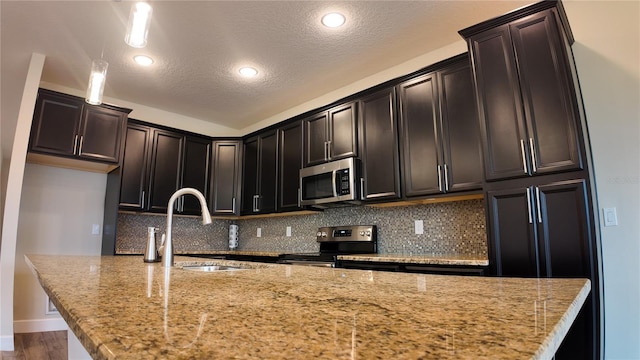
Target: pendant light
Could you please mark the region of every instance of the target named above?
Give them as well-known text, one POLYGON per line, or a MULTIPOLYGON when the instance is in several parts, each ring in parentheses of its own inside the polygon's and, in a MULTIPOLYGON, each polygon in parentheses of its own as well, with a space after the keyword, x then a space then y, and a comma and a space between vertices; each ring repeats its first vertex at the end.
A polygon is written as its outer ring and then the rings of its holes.
POLYGON ((133 4, 131 10, 128 23, 127 30, 125 37, 125 41, 129 46, 137 48, 142 48, 146 46, 149 26, 152 13, 152 8, 147 2, 138 2, 133 4))
POLYGON ((95 105, 100 105, 102 102, 102 98, 104 90, 108 65, 106 61, 102 59, 93 60, 92 67, 89 79, 85 101, 90 104, 95 105))

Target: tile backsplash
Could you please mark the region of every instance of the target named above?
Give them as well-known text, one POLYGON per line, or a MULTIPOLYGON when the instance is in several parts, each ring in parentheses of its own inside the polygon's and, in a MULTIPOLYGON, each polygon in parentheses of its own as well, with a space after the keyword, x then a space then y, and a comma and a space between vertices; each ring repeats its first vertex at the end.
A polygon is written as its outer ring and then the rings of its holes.
MULTIPOLYGON (((295 252, 318 252, 319 246, 315 239, 315 234, 318 227, 360 224, 365 225, 373 224, 378 226, 378 253, 391 253, 449 255, 468 255, 487 257, 487 242, 484 205, 483 200, 468 200, 454 202, 381 208, 362 206, 328 209, 317 214, 245 219, 237 220, 239 227, 239 250, 252 251, 295 252), (414 220, 424 220, 424 233, 419 235, 414 234, 414 220), (291 236, 286 236, 286 228, 291 226, 291 236), (257 228, 260 228, 261 236, 257 237, 257 228)), ((183 217, 175 216, 173 222, 173 230, 174 248, 178 251, 227 250, 227 235, 230 220, 214 220, 212 225, 202 226, 199 217, 183 217)), ((164 229, 166 218, 162 215, 143 215, 122 213, 119 215, 116 248, 116 253, 142 253, 145 247, 147 226, 154 226, 164 229)))

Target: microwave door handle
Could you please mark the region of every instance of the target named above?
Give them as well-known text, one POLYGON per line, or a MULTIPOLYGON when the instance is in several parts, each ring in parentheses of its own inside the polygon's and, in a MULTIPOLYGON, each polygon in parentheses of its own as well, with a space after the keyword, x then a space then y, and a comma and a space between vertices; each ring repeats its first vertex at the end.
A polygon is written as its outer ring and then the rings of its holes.
POLYGON ((333 196, 336 197, 338 196, 337 191, 338 187, 337 180, 337 171, 333 171, 332 173, 333 191, 333 196))

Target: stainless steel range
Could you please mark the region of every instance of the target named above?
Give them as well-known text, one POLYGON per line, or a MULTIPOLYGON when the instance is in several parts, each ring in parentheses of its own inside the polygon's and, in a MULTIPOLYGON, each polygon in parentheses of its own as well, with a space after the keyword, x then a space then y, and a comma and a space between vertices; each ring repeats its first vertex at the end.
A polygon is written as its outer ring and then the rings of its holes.
POLYGON ((290 264, 316 266, 335 267, 338 255, 353 254, 365 254, 377 252, 377 227, 374 225, 359 225, 355 226, 320 227, 316 234, 316 240, 320 245, 320 251, 316 253, 294 253, 281 255, 278 262, 285 264, 290 264))

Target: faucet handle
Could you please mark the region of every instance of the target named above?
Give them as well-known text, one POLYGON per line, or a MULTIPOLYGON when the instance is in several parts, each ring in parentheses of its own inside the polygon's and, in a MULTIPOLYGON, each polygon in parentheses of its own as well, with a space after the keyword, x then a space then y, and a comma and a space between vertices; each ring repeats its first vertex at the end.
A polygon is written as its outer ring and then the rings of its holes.
POLYGON ((158 251, 161 255, 162 254, 164 249, 165 243, 166 235, 164 232, 161 237, 161 243, 159 247, 158 246, 158 251))

